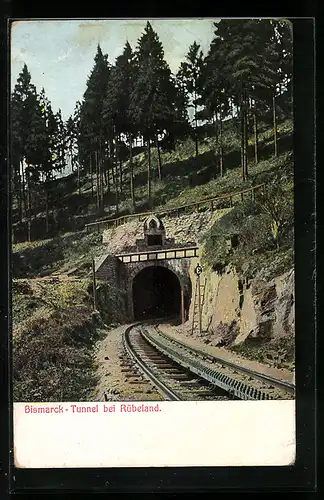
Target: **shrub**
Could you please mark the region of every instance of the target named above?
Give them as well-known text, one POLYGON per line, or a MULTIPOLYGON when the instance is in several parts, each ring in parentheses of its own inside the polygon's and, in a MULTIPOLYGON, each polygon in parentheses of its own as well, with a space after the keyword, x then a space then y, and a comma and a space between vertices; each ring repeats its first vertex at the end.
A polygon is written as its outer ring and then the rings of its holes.
POLYGON ((293 192, 289 185, 282 186, 284 185, 275 181, 274 181, 265 187, 265 192, 260 198, 260 204, 263 212, 267 219, 267 225, 277 248, 279 248, 285 235, 292 229, 294 222, 293 199, 293 192))
MULTIPOLYGON (((273 252, 281 249, 285 252, 292 248, 293 238, 293 220, 292 185, 288 182, 277 179, 266 187, 264 195, 259 195, 257 202, 247 200, 237 205, 212 226, 207 236, 203 256, 203 260, 214 269, 221 268, 231 263, 243 272, 252 275, 261 270, 263 266, 267 266, 274 262, 273 252), (234 236, 237 242, 234 246, 233 242, 234 236)), ((290 254, 288 259, 283 258, 275 259, 280 267, 285 268, 291 261, 290 254)))

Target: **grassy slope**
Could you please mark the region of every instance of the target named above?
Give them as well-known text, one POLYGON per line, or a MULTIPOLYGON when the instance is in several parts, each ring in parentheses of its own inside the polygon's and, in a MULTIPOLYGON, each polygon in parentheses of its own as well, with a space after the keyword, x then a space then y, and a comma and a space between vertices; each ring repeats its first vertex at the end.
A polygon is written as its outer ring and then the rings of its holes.
POLYGON ((17 278, 22 277, 30 277, 41 276, 56 273, 56 274, 69 272, 76 268, 78 276, 88 276, 91 271, 91 264, 92 258, 101 250, 105 248, 102 244, 100 235, 94 233, 88 234, 84 232, 78 232, 74 233, 67 233, 61 236, 56 237, 43 240, 39 240, 29 243, 28 242, 13 244, 13 277, 17 278))
POLYGON ((123 320, 122 313, 123 307, 120 293, 105 283, 100 283, 98 295, 98 312, 92 311, 92 283, 87 279, 83 279, 54 282, 49 280, 26 279, 13 281, 12 305, 13 319, 13 393, 15 401, 69 401, 86 400, 96 384, 95 367, 92 356, 92 349, 95 343, 100 337, 104 325, 103 320, 110 324, 123 320))
MULTIPOLYGON (((161 152, 162 164, 162 181, 158 181, 157 170, 157 149, 152 147, 152 182, 153 204, 154 208, 166 208, 196 200, 206 196, 215 195, 242 189, 263 180, 261 173, 273 170, 274 166, 270 161, 273 154, 273 134, 271 128, 263 124, 259 123, 259 156, 261 161, 256 165, 253 160, 254 156, 253 140, 249 140, 250 174, 249 182, 243 183, 241 179, 240 162, 240 144, 238 134, 233 130, 231 120, 224 125, 224 177, 220 178, 215 152, 216 144, 214 137, 206 137, 199 142, 199 156, 195 159, 195 145, 193 140, 189 139, 176 145, 175 151, 169 152, 161 152)), ((55 211, 51 211, 50 218, 56 218, 56 226, 67 224, 67 220, 71 218, 70 228, 95 220, 115 216, 115 195, 113 185, 110 193, 106 192, 105 197, 105 210, 103 214, 96 214, 96 179, 94 174, 94 197, 91 191, 91 181, 88 176, 83 176, 81 182, 81 194, 77 189, 77 176, 75 172, 69 176, 53 181, 50 196, 55 206, 55 211)), ((147 189, 147 157, 146 152, 140 152, 133 157, 135 181, 136 212, 148 209, 146 197, 147 189)), ((129 160, 123 163, 123 190, 119 197, 119 210, 121 214, 130 212, 130 169, 129 160)), ((290 119, 278 124, 279 152, 283 152, 292 149, 292 123, 290 119)), ((45 204, 40 191, 41 202, 35 210, 37 214, 35 221, 45 220, 45 204)), ((17 213, 14 207, 13 216, 16 221, 17 213)), ((45 233, 43 228, 39 233, 45 233)))
MULTIPOLYGON (((253 161, 249 161, 249 171, 250 177, 248 182, 242 183, 240 164, 239 142, 237 137, 231 129, 224 132, 224 177, 220 177, 216 158, 214 153, 215 147, 215 139, 207 137, 199 146, 199 155, 197 159, 194 158, 195 146, 193 141, 189 139, 177 146, 176 150, 170 153, 162 153, 162 181, 157 180, 157 154, 156 147, 152 149, 153 182, 154 208, 160 208, 171 207, 191 202, 208 196, 221 194, 243 189, 257 183, 262 182, 276 169, 276 162, 272 157, 274 148, 272 130, 266 128, 259 136, 259 154, 260 160, 258 164, 253 161)), ((136 156, 134 160, 135 184, 135 196, 139 210, 147 208, 145 199, 146 195, 147 158, 144 152, 136 156)), ((279 143, 279 151, 282 146, 282 154, 292 147, 292 124, 291 120, 287 120, 278 125, 279 143)), ((127 211, 129 207, 129 191, 127 182, 121 204, 121 209, 127 211)), ((249 141, 249 155, 252 159, 254 154, 252 141, 249 141)), ((126 173, 130 169, 127 161, 125 167, 126 173)))

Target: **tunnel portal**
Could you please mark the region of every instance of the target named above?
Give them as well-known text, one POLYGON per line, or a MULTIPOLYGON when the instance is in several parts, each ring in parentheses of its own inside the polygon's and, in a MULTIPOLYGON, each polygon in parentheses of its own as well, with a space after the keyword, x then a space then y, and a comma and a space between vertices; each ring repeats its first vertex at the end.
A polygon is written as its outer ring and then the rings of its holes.
POLYGON ((136 275, 133 282, 133 296, 134 316, 135 320, 149 319, 163 317, 180 315, 181 311, 181 286, 178 278, 175 273, 164 267, 156 266, 146 267, 136 275))

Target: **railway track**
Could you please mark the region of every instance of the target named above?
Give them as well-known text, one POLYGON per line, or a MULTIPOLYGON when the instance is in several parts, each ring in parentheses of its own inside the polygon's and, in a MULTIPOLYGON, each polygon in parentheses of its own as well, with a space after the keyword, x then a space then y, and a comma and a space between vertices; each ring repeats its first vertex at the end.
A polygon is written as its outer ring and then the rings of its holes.
POLYGON ((245 368, 219 358, 210 355, 204 351, 191 347, 184 343, 174 339, 159 330, 158 326, 140 323, 130 326, 124 333, 124 344, 128 359, 133 361, 127 366, 130 371, 138 369, 150 380, 166 400, 220 400, 237 399, 248 400, 293 399, 295 389, 294 385, 245 368))
POLYGON ((162 395, 164 399, 171 401, 182 400, 227 400, 231 397, 220 388, 214 386, 207 381, 195 375, 187 369, 176 363, 150 343, 146 339, 143 325, 132 325, 125 331, 123 340, 128 359, 124 360, 125 369, 128 377, 135 374, 137 370, 143 373, 152 382, 162 395))
POLYGON ((218 365, 222 368, 228 368, 236 373, 242 374, 264 383, 277 388, 292 395, 295 395, 295 385, 289 382, 272 377, 263 373, 257 372, 254 370, 240 366, 234 363, 212 355, 200 349, 192 347, 185 343, 171 337, 163 332, 156 325, 154 327, 160 336, 164 338, 168 342, 180 348, 180 349, 184 348, 188 353, 205 361, 207 361, 215 365, 218 365))
POLYGON ((139 369, 158 389, 165 399, 170 400, 225 400, 232 399, 255 400, 280 399, 293 399, 294 385, 275 379, 212 356, 201 350, 192 348, 185 344, 172 338, 160 331, 158 327, 153 325, 139 323, 131 326, 125 331, 123 340, 128 362, 126 370, 130 373, 139 369))

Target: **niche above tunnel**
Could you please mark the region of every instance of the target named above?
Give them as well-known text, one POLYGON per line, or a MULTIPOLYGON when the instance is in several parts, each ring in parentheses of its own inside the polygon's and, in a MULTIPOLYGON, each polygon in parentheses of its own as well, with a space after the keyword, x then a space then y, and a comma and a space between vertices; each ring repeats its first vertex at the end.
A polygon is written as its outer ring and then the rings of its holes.
POLYGON ((151 266, 145 268, 138 273, 133 280, 132 291, 134 318, 135 320, 150 319, 166 317, 179 317, 181 314, 181 287, 180 282, 175 273, 165 267, 159 266, 151 266))

